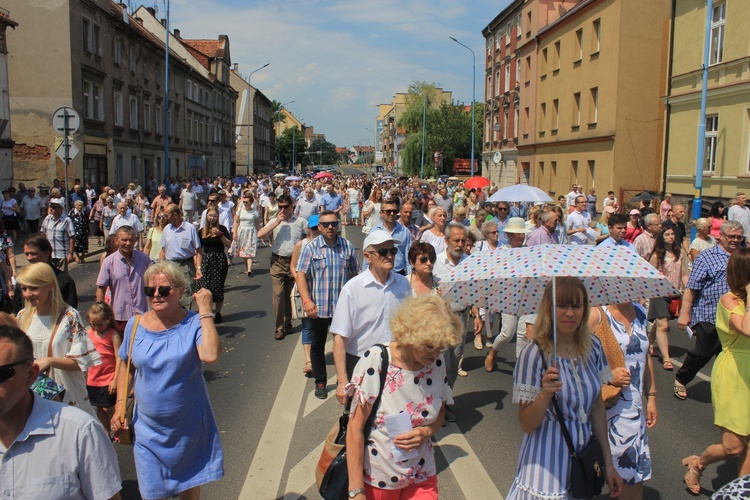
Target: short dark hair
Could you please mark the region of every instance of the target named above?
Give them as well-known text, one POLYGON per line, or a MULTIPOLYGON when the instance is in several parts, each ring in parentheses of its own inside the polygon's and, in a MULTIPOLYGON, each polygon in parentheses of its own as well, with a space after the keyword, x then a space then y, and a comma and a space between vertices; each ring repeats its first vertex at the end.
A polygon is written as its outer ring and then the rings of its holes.
POLYGON ((52 254, 52 248, 51 244, 45 235, 40 233, 36 233, 29 236, 24 243, 24 246, 28 246, 36 248, 38 251, 47 253, 52 254))
POLYGON ((390 198, 382 201, 380 210, 383 210, 385 205, 391 205, 396 207, 396 209, 399 209, 399 204, 397 200, 392 198, 390 198))
POLYGON ((323 217, 324 216, 333 216, 337 219, 338 219, 338 215, 334 212, 330 210, 325 210, 319 214, 319 219, 323 217))
POLYGON ((33 346, 30 338, 20 329, 16 327, 2 324, 4 325, 0 325, 0 340, 4 340, 16 345, 18 352, 18 358, 16 361, 24 359, 33 358, 33 346))
POLYGON ((425 242, 419 241, 415 241, 411 246, 408 252, 408 259, 409 263, 413 265, 416 261, 417 257, 422 254, 426 254, 433 263, 436 259, 436 253, 434 247, 430 244, 425 242))
POLYGON ((627 224, 628 219, 624 214, 614 213, 609 216, 608 222, 607 220, 608 227, 612 228, 616 225, 621 224, 627 224))
POLYGON ((119 227, 116 232, 118 235, 121 231, 122 232, 126 233, 131 236, 136 236, 136 232, 134 228, 128 225, 124 225, 124 226, 119 227))
POLYGON ((277 202, 280 204, 281 203, 285 203, 290 205, 294 205, 294 202, 291 196, 287 194, 282 194, 277 198, 277 202))
POLYGON ((608 191, 608 195, 613 194, 611 195, 615 194, 614 191, 610 191, 612 190, 608 191))

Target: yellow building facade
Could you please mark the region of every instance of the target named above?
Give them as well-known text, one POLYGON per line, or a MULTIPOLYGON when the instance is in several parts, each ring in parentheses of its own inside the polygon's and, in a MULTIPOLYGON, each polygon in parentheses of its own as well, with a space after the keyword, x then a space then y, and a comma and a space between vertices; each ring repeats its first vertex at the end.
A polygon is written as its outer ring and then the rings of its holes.
POLYGON ((536 92, 532 119, 525 124, 522 116, 522 138, 518 160, 533 162, 530 183, 554 195, 567 194, 572 183, 581 184, 585 192, 594 187, 601 199, 608 190, 659 189, 664 108, 661 100, 667 69, 666 51, 671 2, 667 0, 591 0, 580 2, 538 32, 535 64, 536 92), (533 131, 525 128, 532 124, 533 131))
MULTIPOLYGON (((750 191, 750 29, 750 6, 746 0, 714 0, 711 15, 711 44, 709 50, 709 70, 706 114, 705 153, 703 160, 703 196, 709 200, 733 198, 737 191, 750 191)), ((674 194, 692 197, 694 190, 702 77, 702 63, 704 59, 703 35, 706 24, 706 0, 682 0, 677 2, 673 20, 673 34, 672 67, 669 90, 666 98, 667 108, 666 146, 664 156, 666 172, 666 190, 674 194)))

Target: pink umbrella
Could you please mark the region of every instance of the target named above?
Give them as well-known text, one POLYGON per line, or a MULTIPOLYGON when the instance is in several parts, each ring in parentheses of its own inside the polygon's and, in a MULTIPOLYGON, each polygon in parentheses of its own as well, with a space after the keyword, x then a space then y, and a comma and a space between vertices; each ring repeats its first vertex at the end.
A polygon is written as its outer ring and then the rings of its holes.
POLYGON ((319 179, 330 179, 334 178, 334 175, 328 172, 318 172, 314 177, 314 179, 318 180, 319 179))
POLYGON ((475 176, 464 182, 464 187, 468 189, 481 189, 491 184, 490 180, 482 176, 475 176))

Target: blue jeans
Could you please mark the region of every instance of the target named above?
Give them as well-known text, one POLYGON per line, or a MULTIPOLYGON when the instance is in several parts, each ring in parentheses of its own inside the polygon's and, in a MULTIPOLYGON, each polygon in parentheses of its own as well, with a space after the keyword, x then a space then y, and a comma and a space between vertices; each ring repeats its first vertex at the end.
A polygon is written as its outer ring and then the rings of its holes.
POLYGON ((302 318, 302 331, 301 336, 302 340, 302 344, 306 344, 308 345, 312 343, 312 333, 313 329, 312 324, 312 318, 302 318))

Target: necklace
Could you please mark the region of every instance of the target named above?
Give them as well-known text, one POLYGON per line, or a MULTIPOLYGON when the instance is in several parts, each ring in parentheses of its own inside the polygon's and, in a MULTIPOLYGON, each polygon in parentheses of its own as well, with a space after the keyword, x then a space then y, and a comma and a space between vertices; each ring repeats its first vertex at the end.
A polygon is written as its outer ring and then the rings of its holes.
POLYGON ((567 353, 571 360, 577 357, 577 355, 574 355, 573 352, 572 352, 564 347, 562 345, 558 344, 558 348, 562 349, 565 353, 567 353))

